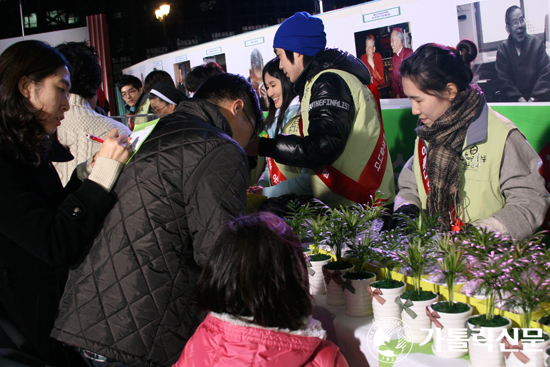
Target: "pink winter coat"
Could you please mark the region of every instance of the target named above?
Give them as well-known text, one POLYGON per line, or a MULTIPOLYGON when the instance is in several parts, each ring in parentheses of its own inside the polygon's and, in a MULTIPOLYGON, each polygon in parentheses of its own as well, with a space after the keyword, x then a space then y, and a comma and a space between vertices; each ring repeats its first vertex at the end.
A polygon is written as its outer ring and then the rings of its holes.
POLYGON ((318 321, 311 319, 310 326, 306 330, 300 331, 301 335, 297 335, 293 332, 289 332, 246 325, 245 323, 225 314, 221 315, 210 313, 198 328, 187 344, 177 363, 172 367, 220 367, 224 366, 285 367, 349 367, 347 362, 336 345, 329 341, 322 338, 324 334, 318 321))

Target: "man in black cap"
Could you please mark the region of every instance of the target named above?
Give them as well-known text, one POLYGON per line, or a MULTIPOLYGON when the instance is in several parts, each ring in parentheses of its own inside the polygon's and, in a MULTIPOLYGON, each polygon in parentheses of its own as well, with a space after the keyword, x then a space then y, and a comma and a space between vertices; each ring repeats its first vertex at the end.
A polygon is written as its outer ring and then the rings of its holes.
POLYGON ((389 155, 380 114, 374 97, 368 88, 371 78, 367 67, 359 60, 346 52, 335 49, 325 49, 326 39, 323 22, 305 11, 294 15, 281 24, 275 35, 273 45, 275 52, 280 59, 280 67, 294 84, 294 88, 301 100, 301 118, 289 121, 283 133, 272 139, 262 138, 250 144, 247 148, 249 155, 257 154, 274 158, 276 162, 284 165, 310 168, 310 178, 314 196, 332 207, 357 203, 370 204, 371 198, 378 190, 382 193, 381 202, 391 204, 394 196, 394 180, 391 159, 389 155))

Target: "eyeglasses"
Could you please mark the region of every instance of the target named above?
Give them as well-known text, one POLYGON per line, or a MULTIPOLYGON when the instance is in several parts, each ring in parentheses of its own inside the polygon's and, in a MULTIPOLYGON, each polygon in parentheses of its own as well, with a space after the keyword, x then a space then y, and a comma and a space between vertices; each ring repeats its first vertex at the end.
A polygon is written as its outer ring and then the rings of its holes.
POLYGON ((153 107, 151 107, 152 112, 155 114, 161 114, 161 110, 162 111, 170 104, 166 103, 164 106, 159 109, 157 109, 153 107))
POLYGON ((253 132, 251 136, 249 141, 251 141, 255 139, 258 135, 257 128, 246 112, 243 105, 243 112, 245 115, 250 124, 251 124, 253 132))
POLYGON ((124 98, 130 95, 131 93, 131 95, 135 94, 138 90, 136 88, 132 88, 125 92, 121 92, 122 97, 124 98))
POLYGON ((514 27, 516 27, 520 25, 520 24, 525 26, 526 22, 524 17, 520 17, 522 18, 514 19, 511 23, 511 25, 514 27))

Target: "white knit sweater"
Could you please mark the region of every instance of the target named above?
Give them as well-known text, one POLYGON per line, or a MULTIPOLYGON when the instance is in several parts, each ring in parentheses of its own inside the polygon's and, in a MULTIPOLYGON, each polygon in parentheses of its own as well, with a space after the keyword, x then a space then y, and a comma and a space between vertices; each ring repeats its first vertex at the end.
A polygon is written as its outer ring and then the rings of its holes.
POLYGON ((87 133, 104 139, 112 128, 117 128, 120 134, 130 135, 131 131, 123 124, 114 120, 99 114, 92 110, 88 102, 80 96, 75 94, 70 94, 69 105, 70 103, 70 110, 66 112, 60 126, 57 129, 57 135, 60 143, 67 147, 75 158, 69 162, 55 162, 54 165, 59 175, 63 185, 66 185, 78 163, 84 162, 101 148, 101 144, 90 140, 85 137, 87 133))

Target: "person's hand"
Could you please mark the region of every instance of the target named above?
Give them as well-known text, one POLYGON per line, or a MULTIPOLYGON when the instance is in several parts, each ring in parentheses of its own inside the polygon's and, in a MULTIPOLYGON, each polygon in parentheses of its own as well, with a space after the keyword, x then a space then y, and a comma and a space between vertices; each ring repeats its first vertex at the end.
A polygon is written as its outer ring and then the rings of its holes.
POLYGON ((406 217, 414 218, 419 216, 420 210, 416 205, 411 204, 407 204, 400 207, 393 212, 390 223, 390 229, 394 229, 400 227, 406 223, 406 217))
POLYGON ((98 152, 96 152, 93 157, 93 159, 90 166, 93 168, 95 164, 95 162, 98 156, 98 152))
POLYGON ((245 148, 245 153, 246 151, 247 156, 257 156, 258 154, 260 137, 256 137, 256 138, 250 141, 245 148))
POLYGON ((261 186, 251 186, 247 189, 247 193, 251 193, 255 194, 262 195, 263 191, 263 187, 261 186))
POLYGON ((121 163, 125 164, 128 160, 130 156, 131 152, 131 144, 129 143, 128 136, 124 135, 119 136, 117 128, 113 128, 105 139, 100 150, 96 155, 94 160, 98 157, 103 157, 115 160, 121 163))

